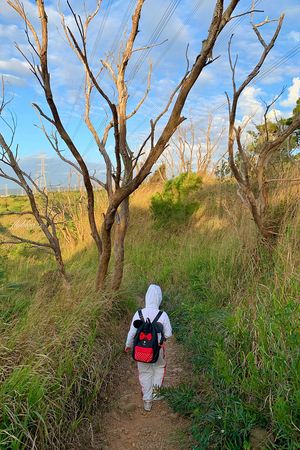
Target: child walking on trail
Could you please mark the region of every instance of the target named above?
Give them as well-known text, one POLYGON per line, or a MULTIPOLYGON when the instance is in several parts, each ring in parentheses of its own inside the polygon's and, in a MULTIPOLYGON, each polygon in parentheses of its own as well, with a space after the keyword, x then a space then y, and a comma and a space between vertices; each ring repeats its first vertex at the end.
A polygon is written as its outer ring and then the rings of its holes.
MULTIPOLYGON (((162 299, 162 292, 160 286, 151 283, 148 289, 145 298, 145 307, 139 310, 134 314, 126 342, 125 352, 129 352, 133 348, 137 339, 143 339, 144 344, 147 348, 147 338, 150 343, 153 334, 155 340, 154 347, 157 346, 158 357, 156 362, 140 362, 136 357, 140 383, 142 390, 145 411, 151 411, 152 405, 152 400, 160 400, 158 390, 162 385, 166 369, 165 348, 164 341, 172 336, 172 330, 169 318, 167 314, 159 309, 162 299), (139 330, 146 330, 142 327, 148 326, 151 333, 142 331, 138 337, 139 330)), ((138 347, 143 351, 147 352, 149 349, 143 349, 143 347, 138 347)))

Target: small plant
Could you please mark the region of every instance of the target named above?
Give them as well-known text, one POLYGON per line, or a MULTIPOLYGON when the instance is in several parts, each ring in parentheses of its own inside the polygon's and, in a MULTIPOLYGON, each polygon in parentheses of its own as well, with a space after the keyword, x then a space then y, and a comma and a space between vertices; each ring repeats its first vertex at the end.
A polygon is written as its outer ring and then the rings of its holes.
POLYGON ((199 399, 195 398, 197 394, 192 386, 184 384, 182 384, 177 387, 167 388, 162 388, 161 391, 164 397, 168 402, 174 411, 182 415, 187 416, 191 416, 197 413, 199 405, 199 399))
POLYGON ((184 173, 166 182, 162 193, 158 193, 153 196, 151 200, 151 212, 155 222, 159 226, 171 225, 173 223, 178 224, 183 223, 196 211, 200 204, 193 198, 193 194, 197 191, 202 183, 201 177, 194 173, 184 173))

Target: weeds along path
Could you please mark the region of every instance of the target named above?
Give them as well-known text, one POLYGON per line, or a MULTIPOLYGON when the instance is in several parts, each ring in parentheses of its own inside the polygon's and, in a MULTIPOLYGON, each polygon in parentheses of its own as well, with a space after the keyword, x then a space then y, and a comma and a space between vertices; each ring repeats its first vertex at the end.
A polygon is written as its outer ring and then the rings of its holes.
MULTIPOLYGON (((151 412, 144 412, 136 364, 129 355, 124 355, 119 374, 115 377, 114 391, 112 395, 110 409, 105 414, 95 418, 94 425, 94 432, 89 443, 85 442, 85 449, 110 450, 148 449, 153 450, 175 450, 192 448, 188 442, 188 421, 172 411, 164 400, 154 402, 151 412), (99 432, 95 433, 97 420, 99 432)), ((168 343, 166 351, 167 357, 167 368, 164 386, 168 387, 177 385, 187 377, 187 372, 184 368, 181 346, 173 338, 168 343)))

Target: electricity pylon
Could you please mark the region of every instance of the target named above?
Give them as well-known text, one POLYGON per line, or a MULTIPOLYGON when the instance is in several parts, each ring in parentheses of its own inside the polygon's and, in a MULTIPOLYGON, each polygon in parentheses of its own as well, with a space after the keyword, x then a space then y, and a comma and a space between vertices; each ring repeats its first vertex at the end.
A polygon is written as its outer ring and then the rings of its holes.
POLYGON ((38 160, 37 163, 35 180, 36 185, 39 189, 47 191, 46 173, 45 168, 45 154, 42 154, 38 156, 38 160), (38 162, 39 160, 40 164, 38 166, 38 162))

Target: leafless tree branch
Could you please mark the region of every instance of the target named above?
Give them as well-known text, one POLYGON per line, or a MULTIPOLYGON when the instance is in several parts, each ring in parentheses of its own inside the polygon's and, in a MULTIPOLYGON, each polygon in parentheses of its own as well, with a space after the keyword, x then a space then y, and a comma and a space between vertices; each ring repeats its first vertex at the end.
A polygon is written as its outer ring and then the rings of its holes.
POLYGON ((268 55, 275 43, 282 27, 284 16, 283 14, 277 21, 277 26, 269 43, 266 42, 257 28, 272 21, 267 18, 264 22, 256 25, 252 24, 253 29, 263 49, 260 59, 248 76, 239 87, 236 86, 235 75, 237 58, 233 64, 231 53, 232 36, 229 42, 228 47, 229 63, 232 75, 232 82, 233 94, 231 100, 228 93, 226 93, 229 111, 229 120, 228 145, 229 161, 232 172, 238 183, 239 187, 239 191, 244 200, 249 207, 256 225, 263 238, 269 243, 273 236, 279 234, 270 227, 266 221, 265 214, 268 204, 268 192, 266 188, 268 181, 265 180, 266 169, 272 155, 276 152, 278 148, 300 125, 300 115, 294 117, 291 125, 285 129, 274 139, 270 140, 267 118, 270 109, 282 94, 284 89, 273 100, 270 104, 266 104, 264 115, 265 141, 262 143, 255 166, 251 165, 251 160, 242 143, 242 128, 235 125, 238 102, 241 95, 244 90, 258 74, 268 55), (235 142, 241 162, 240 168, 235 160, 234 149, 235 142))

